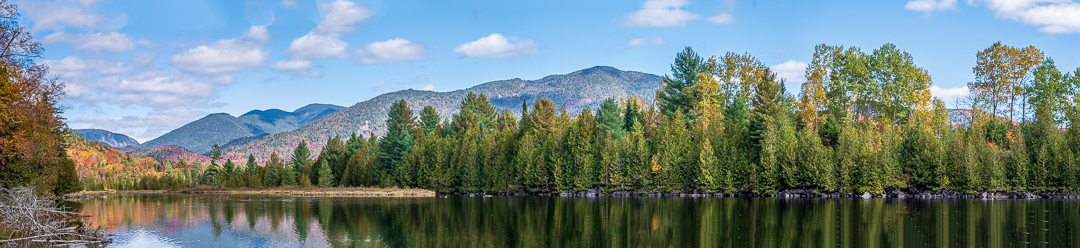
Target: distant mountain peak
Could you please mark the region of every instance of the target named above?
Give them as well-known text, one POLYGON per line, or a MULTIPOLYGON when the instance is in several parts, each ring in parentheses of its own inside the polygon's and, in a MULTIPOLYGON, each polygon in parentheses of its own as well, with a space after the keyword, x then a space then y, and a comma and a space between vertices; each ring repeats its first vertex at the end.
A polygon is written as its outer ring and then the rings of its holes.
POLYGON ((522 100, 531 103, 541 97, 548 98, 561 105, 565 104, 569 113, 575 113, 584 108, 595 108, 606 98, 619 98, 635 95, 650 99, 659 87, 660 76, 633 71, 625 71, 609 66, 595 66, 587 69, 579 70, 565 74, 556 74, 533 80, 525 80, 518 78, 488 82, 463 89, 446 92, 421 91, 413 89, 388 92, 319 118, 288 132, 276 133, 237 139, 223 147, 227 157, 241 159, 252 153, 260 160, 267 159, 273 151, 286 158, 300 140, 306 140, 313 150, 319 150, 328 138, 338 135, 346 137, 353 133, 366 136, 371 133, 381 135, 385 130, 385 119, 391 103, 402 99, 406 100, 414 111, 418 111, 425 106, 433 106, 443 119, 447 119, 457 112, 458 103, 470 92, 485 94, 491 103, 501 109, 507 109, 516 115, 520 113, 522 100))
POLYGON ((238 117, 234 117, 226 113, 214 113, 187 124, 143 144, 140 148, 147 150, 168 145, 176 145, 198 153, 206 153, 213 144, 224 145, 235 139, 254 136, 266 133, 273 133, 292 130, 299 126, 318 118, 346 107, 329 104, 309 104, 291 113, 280 109, 252 110, 238 117))
POLYGON ((136 147, 140 145, 137 141, 130 137, 125 135, 101 129, 77 129, 73 131, 82 137, 87 139, 87 140, 96 142, 115 148, 136 147))

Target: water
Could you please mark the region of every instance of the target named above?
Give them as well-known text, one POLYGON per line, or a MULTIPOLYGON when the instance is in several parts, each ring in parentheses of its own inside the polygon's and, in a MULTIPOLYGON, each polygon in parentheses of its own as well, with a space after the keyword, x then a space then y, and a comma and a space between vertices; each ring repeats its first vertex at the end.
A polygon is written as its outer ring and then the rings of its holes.
POLYGON ((403 198, 288 198, 253 196, 113 196, 106 199, 81 200, 72 205, 114 236, 114 247, 319 247, 333 246, 380 247, 599 247, 603 246, 678 247, 1080 247, 1080 201, 1056 200, 968 200, 822 199, 726 198, 722 199, 654 198, 465 197, 403 198))

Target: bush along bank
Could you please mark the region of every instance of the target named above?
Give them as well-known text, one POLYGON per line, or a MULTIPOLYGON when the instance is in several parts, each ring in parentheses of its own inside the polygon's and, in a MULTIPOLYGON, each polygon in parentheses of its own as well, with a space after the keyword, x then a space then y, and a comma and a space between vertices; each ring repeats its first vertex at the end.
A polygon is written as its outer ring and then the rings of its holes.
POLYGON ((597 188, 581 191, 568 190, 552 193, 494 192, 438 192, 437 195, 448 195, 478 197, 499 196, 530 196, 553 197, 672 197, 699 198, 717 198, 732 197, 739 198, 770 197, 784 199, 805 199, 815 198, 820 199, 861 198, 866 199, 875 198, 898 199, 1059 199, 1080 200, 1080 194, 1044 191, 1040 192, 1015 191, 997 192, 966 192, 947 189, 938 190, 910 188, 898 189, 892 189, 877 194, 868 192, 856 193, 822 192, 814 189, 796 188, 779 190, 774 194, 708 192, 697 190, 689 190, 678 192, 649 192, 627 191, 603 191, 597 188))

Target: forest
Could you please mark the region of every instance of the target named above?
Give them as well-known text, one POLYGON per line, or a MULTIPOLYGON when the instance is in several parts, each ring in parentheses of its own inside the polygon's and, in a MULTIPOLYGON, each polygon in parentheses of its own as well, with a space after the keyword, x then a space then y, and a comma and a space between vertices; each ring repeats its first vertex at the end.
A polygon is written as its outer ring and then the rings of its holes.
POLYGON ((112 188, 155 189, 203 185, 223 187, 403 187, 431 189, 439 192, 548 193, 597 189, 607 192, 678 192, 695 191, 770 194, 797 187, 822 192, 862 193, 907 188, 977 192, 1029 191, 1080 192, 1080 170, 1076 159, 1080 150, 1080 107, 1080 70, 1062 73, 1053 60, 1034 47, 1014 47, 998 42, 976 54, 975 81, 967 84, 972 94, 960 104, 972 108, 972 121, 961 125, 949 125, 946 104, 930 95, 931 76, 915 64, 912 55, 888 43, 867 53, 856 47, 817 45, 799 94, 785 92, 784 81, 751 54, 730 53, 705 59, 688 47, 678 53, 655 98, 604 99, 600 107, 572 114, 547 98, 521 102, 520 116, 493 106, 483 94, 470 94, 460 101, 460 112, 444 116, 428 105, 416 112, 404 99, 394 103, 385 121, 389 131, 383 136, 332 137, 317 155, 302 141, 287 160, 277 153, 261 165, 251 156, 246 163, 221 162, 221 149, 216 146, 210 151, 211 163, 203 170, 151 174, 112 188))

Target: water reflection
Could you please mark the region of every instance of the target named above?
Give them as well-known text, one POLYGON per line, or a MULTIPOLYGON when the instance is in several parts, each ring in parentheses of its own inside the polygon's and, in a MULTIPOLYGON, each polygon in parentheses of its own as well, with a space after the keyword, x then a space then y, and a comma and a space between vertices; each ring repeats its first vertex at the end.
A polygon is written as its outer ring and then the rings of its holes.
POLYGON ((1047 200, 1015 201, 950 200, 772 199, 603 198, 599 199, 544 197, 447 197, 390 199, 352 198, 307 198, 164 196, 125 196, 81 201, 81 212, 93 216, 90 220, 118 235, 116 244, 137 247, 203 247, 216 246, 267 247, 295 246, 322 247, 596 247, 600 246, 709 247, 1012 247, 1024 246, 1077 247, 1080 243, 1080 201, 1047 200))

